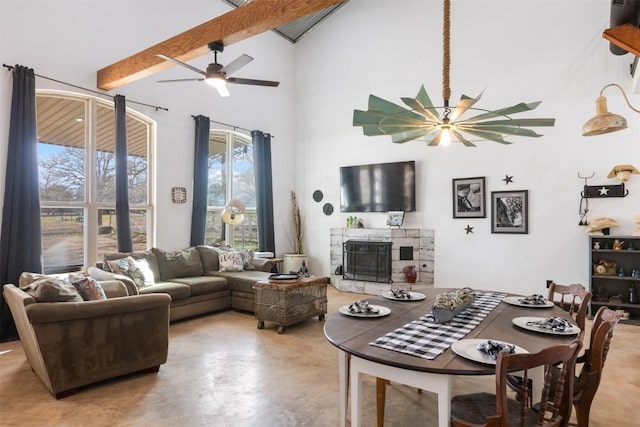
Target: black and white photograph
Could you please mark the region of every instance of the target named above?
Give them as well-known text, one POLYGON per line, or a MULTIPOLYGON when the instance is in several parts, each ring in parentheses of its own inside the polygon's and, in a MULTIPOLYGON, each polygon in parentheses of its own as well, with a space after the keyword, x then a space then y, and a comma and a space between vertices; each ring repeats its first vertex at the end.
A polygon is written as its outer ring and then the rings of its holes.
POLYGON ((519 190, 517 191, 495 191, 491 193, 492 207, 492 233, 519 234, 528 234, 528 190, 519 190))
POLYGON ((453 192, 453 218, 486 218, 485 198, 485 177, 474 177, 472 178, 460 178, 452 180, 453 192))

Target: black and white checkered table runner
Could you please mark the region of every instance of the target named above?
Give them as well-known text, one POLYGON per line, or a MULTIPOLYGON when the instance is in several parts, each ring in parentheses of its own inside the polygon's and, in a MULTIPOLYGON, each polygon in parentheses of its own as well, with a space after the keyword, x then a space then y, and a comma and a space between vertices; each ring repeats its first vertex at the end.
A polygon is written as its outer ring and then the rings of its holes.
POLYGON ((428 359, 434 359, 441 354, 455 342, 461 339, 476 327, 502 300, 507 294, 482 291, 475 291, 475 301, 471 306, 454 317, 450 322, 441 324, 436 322, 432 317, 431 312, 381 337, 370 343, 372 345, 428 359))

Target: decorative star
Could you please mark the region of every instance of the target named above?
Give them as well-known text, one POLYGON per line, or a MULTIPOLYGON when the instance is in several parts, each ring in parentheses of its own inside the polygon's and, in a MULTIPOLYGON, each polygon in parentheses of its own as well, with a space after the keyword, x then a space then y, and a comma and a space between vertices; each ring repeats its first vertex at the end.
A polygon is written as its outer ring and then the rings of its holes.
POLYGON ((473 229, 474 227, 469 226, 471 225, 467 225, 466 229, 465 227, 466 234, 470 234, 471 233, 472 235, 473 231, 473 229))
POLYGON ((507 185, 510 183, 513 183, 513 176, 505 175, 505 178, 502 180, 506 183, 504 184, 507 185))
POLYGON ((602 188, 598 189, 600 196, 608 196, 609 188, 606 188, 604 185, 602 188))

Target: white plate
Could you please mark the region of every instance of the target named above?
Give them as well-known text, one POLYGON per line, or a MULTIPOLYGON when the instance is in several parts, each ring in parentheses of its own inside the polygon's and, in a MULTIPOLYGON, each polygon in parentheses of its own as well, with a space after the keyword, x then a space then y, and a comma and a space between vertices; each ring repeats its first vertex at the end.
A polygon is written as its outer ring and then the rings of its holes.
POLYGON ((525 297, 517 296, 509 296, 502 299, 505 303, 522 307, 535 308, 546 308, 553 307, 554 305, 552 301, 546 300, 545 304, 536 305, 530 304, 524 304, 518 301, 523 298, 525 297))
POLYGON ((408 293, 411 297, 410 299, 404 298, 396 298, 391 291, 385 291, 380 295, 384 298, 392 300, 403 301, 416 301, 423 300, 425 299, 425 295, 421 293, 410 291, 408 291, 408 293))
POLYGON ((339 308, 339 312, 345 315, 354 317, 371 318, 382 317, 390 314, 391 310, 386 307, 377 305, 369 304, 369 307, 373 308, 378 309, 378 313, 353 313, 349 311, 349 305, 346 305, 339 308))
POLYGON ((535 325, 527 325, 527 322, 543 321, 547 318, 543 317, 517 317, 512 319, 512 323, 517 326, 527 330, 548 334, 557 335, 575 335, 580 333, 580 328, 572 324, 573 326, 562 331, 555 331, 544 328, 541 328, 535 325))
MULTIPOLYGON (((488 341, 488 339, 463 339, 453 343, 451 346, 452 351, 458 355, 467 359, 481 363, 495 365, 497 360, 492 359, 489 355, 477 349, 478 344, 488 341)), ((515 353, 518 354, 528 353, 528 351, 518 346, 515 346, 515 353)), ((504 343, 504 341, 492 340, 497 342, 504 343)))

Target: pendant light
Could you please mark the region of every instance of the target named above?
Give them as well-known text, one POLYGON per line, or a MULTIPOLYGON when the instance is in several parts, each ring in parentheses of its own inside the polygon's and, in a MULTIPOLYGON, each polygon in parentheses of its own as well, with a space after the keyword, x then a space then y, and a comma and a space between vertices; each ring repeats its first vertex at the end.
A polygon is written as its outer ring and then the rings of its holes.
POLYGON ((640 111, 631 105, 624 91, 620 85, 614 83, 610 83, 602 88, 600 92, 600 96, 596 99, 596 116, 587 121, 583 126, 582 131, 582 136, 590 136, 604 134, 622 130, 627 128, 627 120, 620 115, 609 112, 607 106, 607 98, 603 96, 604 90, 609 87, 617 87, 621 92, 629 108, 636 112, 640 113, 640 111))
POLYGON ((538 137, 543 136, 526 127, 554 127, 555 119, 545 118, 513 119, 510 115, 535 109, 541 102, 521 103, 496 110, 487 110, 473 107, 481 97, 482 93, 474 98, 463 95, 454 109, 450 108, 449 103, 451 92, 449 85, 450 63, 450 0, 444 0, 443 23, 443 92, 444 106, 435 107, 423 85, 415 98, 400 98, 409 109, 373 95, 368 98, 368 111, 354 110, 353 126, 362 126, 366 136, 391 135, 393 143, 403 143, 421 138, 425 140, 430 146, 447 145, 454 139, 469 147, 475 146, 474 141, 489 140, 504 144, 512 143, 503 138, 510 136, 538 137), (460 118, 467 110, 480 111, 478 115, 465 119, 460 118))

